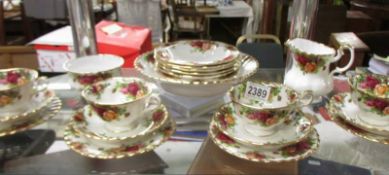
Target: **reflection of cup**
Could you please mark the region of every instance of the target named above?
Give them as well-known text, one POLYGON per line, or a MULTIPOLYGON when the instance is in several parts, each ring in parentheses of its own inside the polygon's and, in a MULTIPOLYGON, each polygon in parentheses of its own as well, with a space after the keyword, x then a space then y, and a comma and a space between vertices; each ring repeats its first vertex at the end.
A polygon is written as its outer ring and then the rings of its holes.
POLYGON ((126 131, 137 126, 140 120, 145 120, 145 113, 161 105, 160 99, 156 94, 152 94, 151 85, 137 78, 114 77, 94 84, 85 88, 81 93, 84 99, 89 103, 100 118, 105 122, 107 129, 116 132, 126 131))
POLYGON ((45 78, 38 78, 38 72, 34 70, 25 68, 14 68, 10 69, 4 69, 0 70, 0 109, 10 111, 16 106, 23 106, 24 103, 28 103, 32 98, 36 91, 41 91, 42 89, 46 89, 47 85, 45 78))
POLYGON ((373 121, 371 122, 367 122, 376 125, 382 122, 382 125, 386 125, 389 120, 389 90, 388 79, 386 76, 382 76, 369 74, 360 74, 351 76, 349 73, 349 83, 352 88, 351 96, 354 103, 358 105, 360 109, 369 112, 373 113, 376 115, 363 116, 361 119, 365 121, 373 121))
POLYGON ((284 122, 295 108, 303 105, 307 105, 311 103, 313 96, 311 92, 307 91, 302 95, 287 87, 280 84, 274 83, 259 82, 254 84, 256 84, 260 86, 269 88, 269 95, 267 99, 259 99, 246 97, 246 88, 250 88, 247 83, 240 84, 232 88, 229 93, 231 99, 236 112, 240 115, 238 115, 246 124, 246 130, 254 135, 259 136, 265 136, 273 134, 276 130, 278 126, 284 122))
POLYGON ((81 89, 96 82, 104 80, 116 76, 120 76, 120 69, 124 62, 123 58, 114 55, 104 54, 97 54, 99 55, 94 55, 81 57, 76 59, 70 60, 65 63, 63 67, 69 73, 74 88, 81 89))

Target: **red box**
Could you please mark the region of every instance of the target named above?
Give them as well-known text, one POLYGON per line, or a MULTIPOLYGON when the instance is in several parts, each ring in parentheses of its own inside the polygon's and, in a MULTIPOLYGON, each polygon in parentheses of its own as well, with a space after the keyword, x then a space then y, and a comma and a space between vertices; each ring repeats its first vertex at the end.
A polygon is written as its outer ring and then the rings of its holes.
POLYGON ((134 61, 137 56, 152 49, 151 36, 151 30, 147 28, 139 26, 128 26, 122 23, 107 21, 102 21, 96 25, 96 35, 98 46, 98 53, 104 53, 118 55, 125 59, 125 63, 123 67, 134 67, 134 61), (121 30, 116 32, 112 34, 108 34, 102 30, 104 27, 109 26, 115 24, 121 27, 121 30))

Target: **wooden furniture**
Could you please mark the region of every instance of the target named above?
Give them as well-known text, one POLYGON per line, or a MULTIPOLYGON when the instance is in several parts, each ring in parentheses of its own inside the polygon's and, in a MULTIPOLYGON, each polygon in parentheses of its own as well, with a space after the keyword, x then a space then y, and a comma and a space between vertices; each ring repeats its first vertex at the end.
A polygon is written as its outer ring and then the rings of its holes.
POLYGON ((226 152, 222 150, 216 145, 213 142, 209 137, 204 142, 192 164, 187 173, 188 174, 245 174, 268 175, 298 175, 298 167, 297 162, 275 163, 267 163, 269 164, 253 162, 241 159, 231 155, 226 152))
POLYGON ((6 68, 17 67, 22 67, 27 68, 38 69, 38 63, 36 51, 31 47, 29 46, 0 46, 0 69, 6 68))
POLYGON ((347 19, 346 30, 352 32, 357 33, 371 31, 377 30, 376 29, 373 19, 368 15, 361 11, 357 10, 348 10, 347 13, 347 19))
MULTIPOLYGON (((351 68, 349 69, 353 69, 356 67, 360 67, 364 65, 365 56, 368 51, 370 50, 368 46, 361 40, 358 37, 358 36, 351 32, 346 32, 344 33, 332 33, 330 37, 329 45, 335 48, 337 48, 342 45, 346 44, 351 46, 354 47, 355 56, 354 58, 354 62, 351 68)), ((341 59, 341 60, 336 63, 337 65, 342 67, 346 65, 348 62, 348 60, 343 58, 349 58, 349 53, 346 53, 341 59)))
POLYGON ((368 15, 373 18, 379 30, 382 30, 389 29, 389 24, 385 23, 385 21, 389 20, 389 3, 379 3, 373 2, 369 0, 352 0, 350 1, 351 9, 354 10, 358 10, 362 11, 368 15))
POLYGON ((201 38, 204 38, 206 34, 206 28, 207 30, 206 23, 205 14, 197 11, 195 6, 194 1, 174 0, 170 0, 169 3, 171 4, 173 11, 173 40, 177 39, 179 34, 186 33, 191 33, 197 35, 201 38))

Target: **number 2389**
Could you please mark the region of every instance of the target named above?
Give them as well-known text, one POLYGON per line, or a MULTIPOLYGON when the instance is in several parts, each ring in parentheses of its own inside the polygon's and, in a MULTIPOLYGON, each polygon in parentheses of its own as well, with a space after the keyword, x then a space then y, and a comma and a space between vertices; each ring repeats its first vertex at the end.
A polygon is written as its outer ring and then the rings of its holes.
POLYGON ((250 95, 259 97, 260 98, 266 98, 268 94, 268 91, 265 89, 263 89, 251 86, 248 86, 248 88, 249 88, 247 93, 250 95))

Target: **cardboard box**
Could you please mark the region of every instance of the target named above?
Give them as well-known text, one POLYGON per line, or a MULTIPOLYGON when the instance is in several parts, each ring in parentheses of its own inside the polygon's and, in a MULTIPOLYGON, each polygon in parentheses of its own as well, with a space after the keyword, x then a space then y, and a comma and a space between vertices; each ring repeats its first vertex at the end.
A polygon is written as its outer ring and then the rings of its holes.
MULTIPOLYGON (((137 26, 127 26, 122 23, 107 21, 102 21, 95 26, 98 51, 97 53, 118 55, 124 58, 125 60, 123 67, 133 67, 133 62, 137 56, 152 49, 151 36, 151 32, 148 28, 137 26), (113 32, 111 33, 103 29, 110 28, 110 26, 115 26, 113 32)), ((72 31, 70 26, 66 26, 56 30, 38 38, 30 43, 33 45, 36 50, 39 64, 39 69, 43 72, 64 72, 62 65, 68 60, 76 58, 73 47, 73 40, 72 31)))

